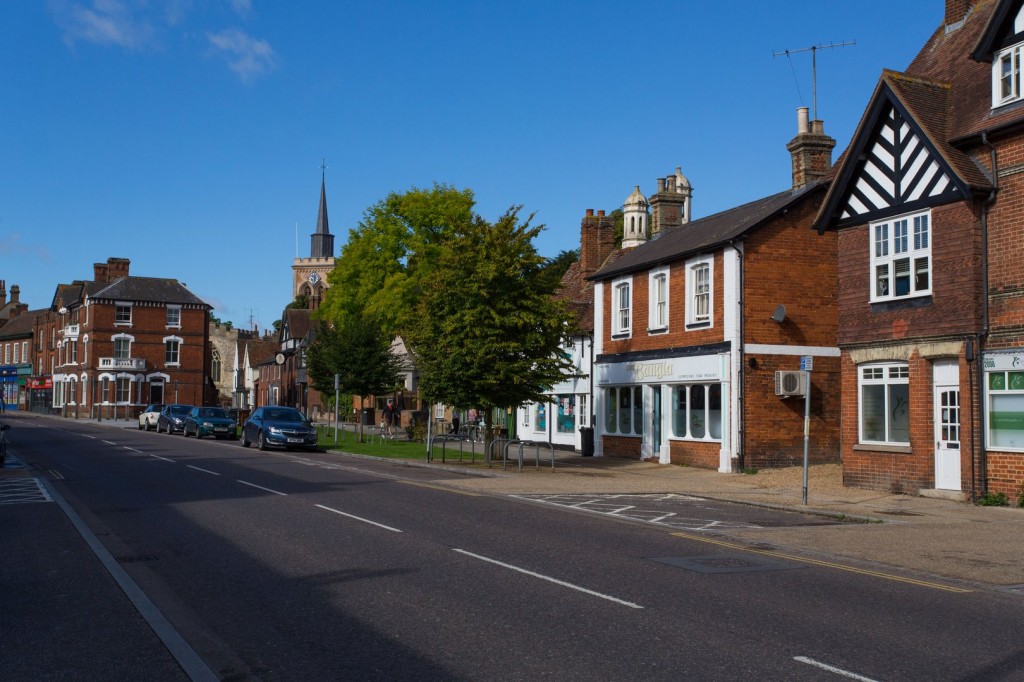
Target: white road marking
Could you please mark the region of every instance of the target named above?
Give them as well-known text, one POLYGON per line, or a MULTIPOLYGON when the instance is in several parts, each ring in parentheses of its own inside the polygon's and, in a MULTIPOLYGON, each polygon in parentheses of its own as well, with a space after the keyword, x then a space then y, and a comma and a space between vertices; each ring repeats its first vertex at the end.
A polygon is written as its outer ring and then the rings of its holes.
POLYGON ((401 533, 401 530, 391 527, 363 518, 346 513, 317 503, 315 506, 328 511, 372 525, 394 532, 401 533))
POLYGON ((154 454, 150 454, 150 456, 161 460, 173 463, 176 461, 174 460, 160 456, 154 454))
POLYGON ((190 468, 206 473, 213 475, 220 476, 221 474, 216 472, 205 469, 192 465, 186 465, 190 468))
POLYGON ((878 682, 871 678, 865 677, 849 671, 836 667, 802 656, 797 656, 793 659, 799 662, 814 666, 838 675, 863 682, 878 682))
POLYGON ((112 445, 116 445, 117 443, 107 440, 103 439, 101 442, 112 445))
POLYGON ((89 435, 85 434, 79 434, 82 435, 84 437, 91 439, 96 439, 96 437, 94 436, 89 435))
POLYGON ((129 447, 125 446, 124 449, 137 453, 142 454, 142 451, 129 447))
POLYGON ((258 485, 240 479, 236 479, 239 483, 255 488, 278 495, 285 496, 287 495, 287 493, 281 492, 258 485))
POLYGON ((575 590, 636 609, 643 609, 644 607, 634 603, 622 600, 612 596, 600 593, 563 581, 519 567, 466 551, 461 549, 453 548, 453 551, 519 572, 575 590))

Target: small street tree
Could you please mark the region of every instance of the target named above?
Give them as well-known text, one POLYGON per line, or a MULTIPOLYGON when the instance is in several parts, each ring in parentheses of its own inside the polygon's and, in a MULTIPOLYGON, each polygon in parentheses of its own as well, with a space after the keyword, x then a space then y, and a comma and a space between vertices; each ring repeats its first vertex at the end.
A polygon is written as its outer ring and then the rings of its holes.
POLYGON ((552 297, 558 281, 544 273, 547 261, 538 254, 532 242, 543 228, 519 220, 520 207, 512 207, 494 225, 477 216, 439 243, 429 282, 420 287, 404 335, 416 358, 421 391, 429 402, 444 401, 459 407, 480 407, 484 409, 487 443, 491 440, 493 407, 507 408, 545 399, 544 392, 560 380, 572 366, 559 348, 570 318, 563 305, 552 297))
MULTIPOLYGON (((394 388, 400 381, 400 364, 391 347, 391 336, 384 333, 380 325, 370 318, 357 319, 351 316, 333 327, 321 322, 307 355, 307 370, 311 383, 316 390, 334 396, 334 376, 338 375, 340 392, 360 396, 360 416, 367 396, 384 393, 394 388)), ((362 418, 359 422, 359 442, 363 440, 362 418)))

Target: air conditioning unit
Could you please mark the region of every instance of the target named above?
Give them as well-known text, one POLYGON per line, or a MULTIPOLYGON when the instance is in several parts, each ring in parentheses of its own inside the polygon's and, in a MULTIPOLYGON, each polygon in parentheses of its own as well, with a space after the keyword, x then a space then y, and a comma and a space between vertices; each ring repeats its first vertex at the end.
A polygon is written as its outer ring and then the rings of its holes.
POLYGON ((807 378, 806 373, 799 371, 776 371, 775 378, 775 395, 784 397, 805 395, 807 391, 807 378))

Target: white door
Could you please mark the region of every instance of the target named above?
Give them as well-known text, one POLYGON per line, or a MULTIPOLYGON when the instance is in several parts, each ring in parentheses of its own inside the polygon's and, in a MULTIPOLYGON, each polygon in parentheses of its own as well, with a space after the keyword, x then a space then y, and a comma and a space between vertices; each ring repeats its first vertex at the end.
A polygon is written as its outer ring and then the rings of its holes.
POLYGON ((934 370, 934 418, 936 447, 935 452, 935 489, 960 491, 962 488, 961 475, 960 406, 957 365, 953 362, 935 363, 934 370))

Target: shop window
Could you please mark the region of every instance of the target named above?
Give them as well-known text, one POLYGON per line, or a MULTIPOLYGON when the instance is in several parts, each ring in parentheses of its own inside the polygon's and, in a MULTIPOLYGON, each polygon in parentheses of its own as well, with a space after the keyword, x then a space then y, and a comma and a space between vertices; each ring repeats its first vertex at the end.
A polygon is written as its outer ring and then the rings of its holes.
POLYGON ((703 384, 679 385, 673 387, 672 410, 672 429, 674 437, 679 438, 701 440, 721 440, 722 418, 722 398, 721 383, 703 384))
POLYGON ((605 389, 606 404, 605 417, 605 432, 609 434, 638 435, 642 433, 643 393, 642 386, 633 386, 631 387, 612 387, 605 389))
POLYGON ((988 432, 987 441, 992 448, 1016 450, 1024 450, 1024 371, 1000 371, 987 373, 988 403, 988 432))
POLYGON ((557 395, 557 422, 556 427, 558 433, 573 433, 575 429, 576 395, 557 395))
POLYGON ((859 370, 859 402, 860 442, 900 445, 909 445, 909 366, 902 363, 889 363, 884 364, 861 366, 859 370))

